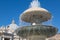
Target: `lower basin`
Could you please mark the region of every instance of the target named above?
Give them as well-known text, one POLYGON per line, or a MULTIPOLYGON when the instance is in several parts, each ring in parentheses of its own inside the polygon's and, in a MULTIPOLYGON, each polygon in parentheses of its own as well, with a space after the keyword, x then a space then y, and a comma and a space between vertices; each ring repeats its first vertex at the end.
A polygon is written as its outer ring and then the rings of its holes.
POLYGON ((25 26, 21 27, 16 30, 17 35, 21 36, 22 37, 28 37, 33 35, 37 35, 40 36, 38 35, 43 35, 47 37, 49 37, 53 36, 57 33, 58 29, 55 27, 47 25, 33 25, 29 26, 25 26))

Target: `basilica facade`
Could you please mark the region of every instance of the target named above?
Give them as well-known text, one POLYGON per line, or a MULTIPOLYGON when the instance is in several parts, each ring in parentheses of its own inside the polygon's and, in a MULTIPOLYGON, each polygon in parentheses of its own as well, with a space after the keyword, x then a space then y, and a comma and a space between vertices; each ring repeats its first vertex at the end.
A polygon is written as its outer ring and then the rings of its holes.
POLYGON ((14 22, 16 21, 12 20, 12 23, 8 25, 5 27, 6 26, 1 26, 0 29, 0 40, 22 40, 20 39, 22 38, 17 35, 16 34, 14 31, 16 31, 14 30, 18 28, 18 25, 14 22))

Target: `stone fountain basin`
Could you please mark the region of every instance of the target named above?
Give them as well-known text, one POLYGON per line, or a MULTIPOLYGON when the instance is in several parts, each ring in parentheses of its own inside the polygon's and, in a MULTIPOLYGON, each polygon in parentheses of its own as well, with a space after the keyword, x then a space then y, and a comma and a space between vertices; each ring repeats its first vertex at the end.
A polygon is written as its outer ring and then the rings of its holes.
POLYGON ((21 36, 22 37, 26 37, 34 35, 45 35, 46 37, 50 37, 55 35, 57 33, 58 29, 55 27, 48 25, 32 25, 30 26, 25 26, 21 27, 16 30, 17 35, 21 36))
POLYGON ((40 22, 45 22, 51 19, 51 13, 42 8, 31 8, 22 13, 20 17, 22 21, 29 22, 29 23, 34 22, 36 23, 37 21, 40 22))

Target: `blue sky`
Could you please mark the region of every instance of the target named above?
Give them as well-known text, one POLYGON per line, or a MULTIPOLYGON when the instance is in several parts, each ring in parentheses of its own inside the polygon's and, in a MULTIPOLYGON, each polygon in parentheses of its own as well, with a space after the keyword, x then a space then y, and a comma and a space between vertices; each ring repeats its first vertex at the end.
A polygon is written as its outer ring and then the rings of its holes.
MULTIPOLYGON (((0 0, 0 26, 4 25, 5 26, 10 24, 13 18, 17 24, 18 26, 19 24, 19 18, 20 14, 28 8, 29 8, 29 6, 32 0, 0 0)), ((53 16, 52 24, 59 29, 58 33, 59 31, 60 33, 60 0, 39 0, 41 4, 41 8, 42 7, 46 9, 51 12, 51 13, 54 17, 53 16)))

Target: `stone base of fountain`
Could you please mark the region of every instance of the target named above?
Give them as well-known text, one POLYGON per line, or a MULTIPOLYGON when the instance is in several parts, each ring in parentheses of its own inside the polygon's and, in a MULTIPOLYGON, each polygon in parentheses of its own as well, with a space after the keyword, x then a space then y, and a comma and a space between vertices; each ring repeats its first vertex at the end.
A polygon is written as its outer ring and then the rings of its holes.
POLYGON ((41 35, 37 36, 34 35, 32 36, 27 37, 27 40, 45 40, 46 38, 47 37, 43 35, 39 36, 41 35))

